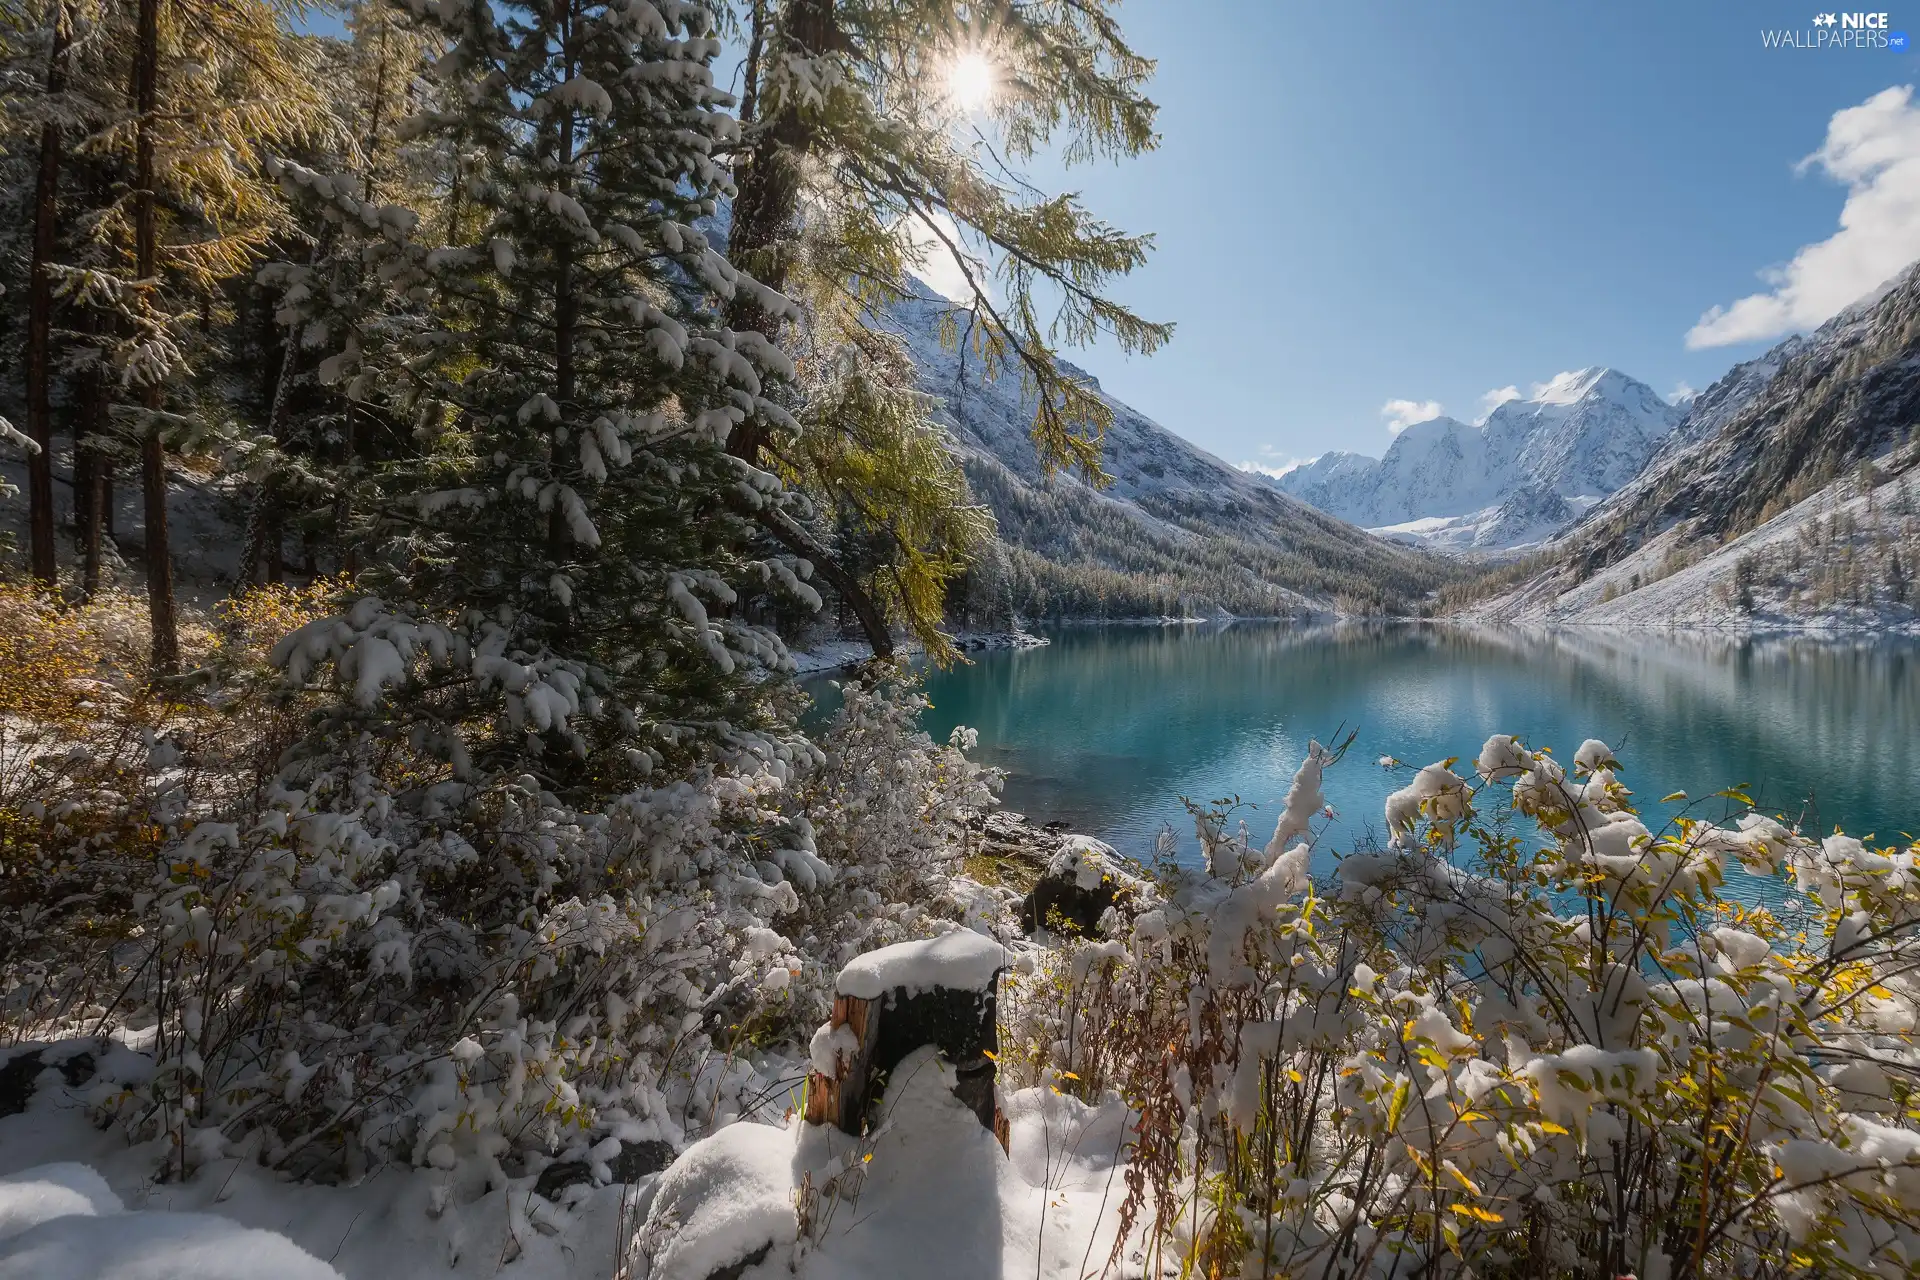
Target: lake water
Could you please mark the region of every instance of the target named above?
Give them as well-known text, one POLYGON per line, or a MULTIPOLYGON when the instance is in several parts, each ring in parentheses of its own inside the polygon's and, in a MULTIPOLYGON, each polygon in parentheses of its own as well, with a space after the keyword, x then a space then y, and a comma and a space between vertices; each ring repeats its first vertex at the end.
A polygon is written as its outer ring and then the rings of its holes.
POLYGON ((1339 816, 1319 846, 1319 864, 1382 828, 1381 801, 1409 777, 1374 763, 1384 754, 1418 765, 1456 755, 1471 759, 1489 733, 1512 733, 1567 760, 1586 736, 1612 744, 1646 814, 1665 815, 1657 799, 1679 789, 1699 797, 1742 782, 1770 810, 1801 818, 1808 831, 1876 832, 1888 840, 1920 827, 1920 648, 1906 642, 1840 646, 1798 639, 1747 641, 1578 632, 1471 631, 1415 625, 1302 629, 1279 624, 1238 623, 1223 627, 1070 627, 1052 633, 1048 648, 979 654, 970 665, 928 675, 928 727, 942 738, 957 723, 979 729, 979 759, 1008 770, 1004 804, 1037 820, 1060 820, 1144 859, 1162 827, 1171 823, 1188 857, 1196 846, 1180 797, 1204 801, 1238 795, 1253 833, 1263 844, 1310 737, 1330 740, 1342 724, 1360 736, 1324 787, 1339 816))

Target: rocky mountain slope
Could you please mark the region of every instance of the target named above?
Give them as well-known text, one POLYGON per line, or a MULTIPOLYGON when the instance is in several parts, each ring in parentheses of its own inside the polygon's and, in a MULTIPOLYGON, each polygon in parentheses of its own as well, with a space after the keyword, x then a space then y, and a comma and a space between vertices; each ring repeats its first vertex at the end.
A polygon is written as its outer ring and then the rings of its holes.
POLYGON ((1672 434, 1684 415, 1643 383, 1613 369, 1593 368, 1558 376, 1527 398, 1503 402, 1477 427, 1444 416, 1406 427, 1379 461, 1353 453, 1331 453, 1273 479, 1274 486, 1328 512, 1396 538, 1442 547, 1512 548, 1542 541, 1592 504, 1625 484, 1672 434))
POLYGON ((1031 601, 1025 612, 1074 614, 1111 597, 1114 616, 1180 612, 1270 616, 1313 610, 1407 609, 1455 571, 1431 556, 1389 544, 1277 490, 1204 451, 1109 396, 1115 418, 1105 440, 1104 467, 1115 482, 1099 491, 1072 474, 1042 475, 1029 434, 1036 404, 1013 371, 986 380, 978 357, 942 341, 941 317, 955 314, 954 305, 929 293, 894 305, 887 322, 906 344, 920 372, 922 388, 942 402, 938 415, 950 428, 973 491, 995 511, 1007 566, 1031 601), (1141 586, 1161 604, 1143 610, 1137 603, 1141 586))
POLYGON ((1796 338, 1735 369, 1699 397, 1674 439, 1637 475, 1550 546, 1546 569, 1472 612, 1488 618, 1642 626, 1707 625, 1753 628, 1819 626, 1902 630, 1913 626, 1917 599, 1913 579, 1920 560, 1920 448, 1911 443, 1920 417, 1920 267, 1802 339, 1796 338))

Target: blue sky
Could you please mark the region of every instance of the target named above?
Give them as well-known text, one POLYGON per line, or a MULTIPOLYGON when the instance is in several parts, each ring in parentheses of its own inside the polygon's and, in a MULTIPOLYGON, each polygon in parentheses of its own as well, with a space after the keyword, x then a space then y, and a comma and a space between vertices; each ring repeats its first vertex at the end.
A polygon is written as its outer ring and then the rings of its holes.
MULTIPOLYGON (((1364 4, 1280 0, 1129 0, 1118 13, 1136 48, 1160 61, 1152 93, 1161 106, 1162 147, 1144 159, 1040 174, 1044 185, 1080 190, 1094 209, 1124 228, 1158 234, 1155 258, 1118 292, 1146 315, 1179 323, 1174 343, 1148 360, 1100 348, 1076 357, 1114 394, 1226 459, 1278 465, 1338 447, 1377 454, 1390 442, 1387 402, 1437 403, 1465 421, 1480 417, 1485 393, 1595 363, 1616 366, 1667 394, 1684 385, 1703 389, 1731 365, 1772 345, 1757 334, 1807 327, 1920 251, 1920 108, 1884 91, 1920 82, 1920 54, 1879 49, 1763 49, 1761 28, 1811 29, 1812 0, 1585 0, 1578 2, 1379 0, 1364 4), (1755 294, 1774 295, 1740 307, 1687 341, 1705 313, 1755 294), (1805 246, 1818 246, 1783 283, 1758 274, 1790 265, 1805 246), (1796 167, 1824 147, 1827 162, 1796 167)), ((1920 35, 1920 4, 1887 24, 1920 35)))

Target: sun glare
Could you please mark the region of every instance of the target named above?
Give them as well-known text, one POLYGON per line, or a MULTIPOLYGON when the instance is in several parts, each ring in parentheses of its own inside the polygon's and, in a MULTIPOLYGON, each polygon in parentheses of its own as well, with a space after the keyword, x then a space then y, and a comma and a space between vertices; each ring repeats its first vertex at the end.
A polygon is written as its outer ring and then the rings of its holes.
POLYGON ((982 53, 968 52, 957 56, 950 67, 948 78, 949 95, 961 111, 972 112, 985 106, 992 96, 995 86, 995 74, 993 65, 982 53))

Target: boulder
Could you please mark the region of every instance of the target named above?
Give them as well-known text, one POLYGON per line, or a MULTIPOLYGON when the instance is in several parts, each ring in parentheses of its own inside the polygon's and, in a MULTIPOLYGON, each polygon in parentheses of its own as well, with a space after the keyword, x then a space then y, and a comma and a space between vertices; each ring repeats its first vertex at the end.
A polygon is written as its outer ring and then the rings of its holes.
POLYGON ((1022 905, 1021 928, 1031 935, 1040 928, 1063 929, 1086 936, 1098 934, 1103 916, 1111 908, 1129 917, 1142 897, 1147 884, 1114 849, 1100 841, 1083 835, 1065 836, 1022 905))
POLYGON ((798 1224, 793 1196, 794 1133, 789 1129, 744 1121, 731 1124, 688 1147, 662 1174, 638 1242, 650 1265, 650 1280, 737 1280, 747 1268, 767 1259, 775 1249, 786 1250, 797 1240, 798 1224))
MULTIPOLYGON (((606 1162, 612 1184, 629 1184, 668 1167, 675 1155, 672 1145, 660 1140, 645 1140, 634 1142, 621 1141, 619 1152, 606 1162)), ((534 1188, 536 1193, 549 1200, 556 1200, 565 1189, 571 1186, 592 1181, 591 1163, 587 1161, 571 1160, 552 1163, 540 1173, 534 1188)))
POLYGON ((0 1118, 25 1111, 42 1073, 49 1069, 58 1069, 68 1087, 77 1087, 89 1081, 96 1072, 96 1060, 93 1053, 83 1049, 75 1049, 72 1041, 55 1046, 20 1050, 0 1061, 0 1118))

